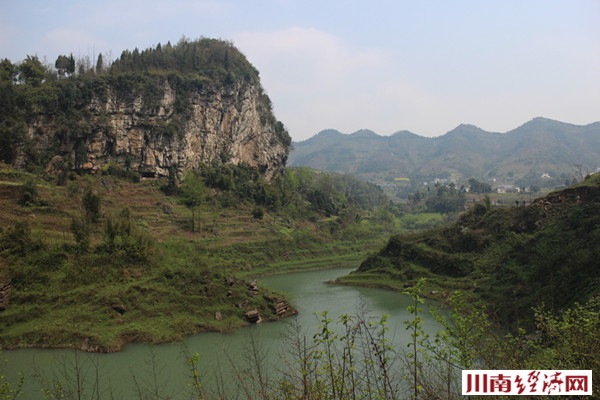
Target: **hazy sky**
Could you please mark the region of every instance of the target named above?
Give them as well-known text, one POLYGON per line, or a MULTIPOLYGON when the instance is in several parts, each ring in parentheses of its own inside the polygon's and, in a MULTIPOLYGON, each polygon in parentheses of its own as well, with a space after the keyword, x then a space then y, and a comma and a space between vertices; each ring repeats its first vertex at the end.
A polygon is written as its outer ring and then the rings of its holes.
POLYGON ((183 36, 193 39, 211 37, 231 40, 260 71, 262 84, 272 100, 277 118, 285 124, 294 140, 304 140, 324 129, 332 128, 348 133, 364 128, 386 135, 401 130, 409 130, 422 136, 439 136, 462 123, 474 124, 488 131, 506 132, 539 115, 575 124, 586 124, 600 120, 600 0, 535 0, 461 1, 423 0, 402 1, 222 0, 204 1, 182 0, 109 0, 87 1, 61 0, 0 0, 0 57, 16 62, 35 54, 53 64, 58 54, 96 55, 100 52, 115 59, 124 49, 145 48, 169 41, 175 43, 183 36))

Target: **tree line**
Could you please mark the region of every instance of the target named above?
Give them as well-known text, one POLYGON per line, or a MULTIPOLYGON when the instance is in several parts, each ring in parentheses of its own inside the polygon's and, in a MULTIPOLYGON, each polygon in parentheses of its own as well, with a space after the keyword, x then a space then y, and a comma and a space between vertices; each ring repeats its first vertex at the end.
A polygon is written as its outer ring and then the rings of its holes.
POLYGON ((169 42, 163 45, 159 42, 155 47, 142 50, 136 48, 132 51, 124 50, 118 58, 113 61, 109 61, 107 56, 99 53, 94 65, 89 56, 75 58, 73 53, 59 55, 53 64, 44 63, 37 55, 29 55, 21 62, 14 64, 7 58, 0 60, 0 81, 16 84, 31 84, 38 85, 45 81, 56 79, 64 79, 76 76, 108 73, 115 74, 127 73, 176 72, 183 75, 194 74, 205 76, 211 79, 230 83, 237 79, 242 79, 254 83, 258 82, 258 72, 240 51, 236 49, 232 42, 215 39, 204 38, 192 41, 184 37, 177 44, 173 45, 169 42))

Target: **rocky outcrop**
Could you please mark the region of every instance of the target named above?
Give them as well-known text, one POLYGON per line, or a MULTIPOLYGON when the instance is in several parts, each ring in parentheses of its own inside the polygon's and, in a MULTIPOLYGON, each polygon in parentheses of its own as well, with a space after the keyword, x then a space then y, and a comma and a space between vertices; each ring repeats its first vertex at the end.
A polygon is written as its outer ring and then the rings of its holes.
POLYGON ((252 310, 245 313, 245 317, 249 323, 255 324, 259 324, 263 321, 258 310, 256 308, 252 310))
MULTIPOLYGON (((122 88, 118 89, 109 84, 104 91, 91 97, 91 101, 83 109, 80 130, 72 129, 64 135, 65 128, 52 115, 40 115, 28 125, 28 138, 38 148, 55 148, 57 153, 46 168, 51 171, 63 170, 67 164, 82 172, 97 173, 108 163, 115 163, 139 172, 144 177, 166 177, 171 166, 179 173, 217 160, 224 163, 245 164, 260 170, 266 180, 285 166, 288 154, 289 137, 282 124, 273 118, 268 99, 259 84, 253 84, 240 80, 223 86, 208 84, 186 89, 175 88, 165 76, 160 88, 158 97, 154 92, 151 98, 142 90, 125 95, 122 88)), ((17 158, 17 164, 25 162, 22 156, 17 158)))
POLYGON ((595 186, 576 186, 561 190, 561 191, 551 193, 544 197, 535 200, 532 204, 534 206, 538 206, 562 204, 580 204, 588 202, 596 202, 600 201, 600 189, 595 186))
POLYGON ((246 286, 248 291, 248 294, 251 296, 255 296, 259 294, 259 292, 256 279, 255 281, 254 279, 253 281, 247 282, 246 286))
POLYGON ((290 305, 287 299, 283 297, 279 297, 277 298, 271 299, 271 307, 275 315, 279 316, 283 316, 290 312, 290 305))

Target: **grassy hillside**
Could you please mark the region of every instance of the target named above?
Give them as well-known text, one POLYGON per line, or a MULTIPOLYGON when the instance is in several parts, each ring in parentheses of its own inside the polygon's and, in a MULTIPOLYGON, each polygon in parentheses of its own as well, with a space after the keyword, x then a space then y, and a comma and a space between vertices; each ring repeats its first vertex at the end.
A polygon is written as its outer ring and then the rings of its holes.
POLYGON ((346 283, 383 286, 399 290, 411 285, 419 278, 428 277, 427 294, 445 302, 453 290, 459 289, 469 294, 472 299, 485 305, 492 317, 504 324, 516 325, 532 319, 531 307, 544 304, 552 310, 557 311, 586 300, 600 289, 600 174, 595 174, 580 184, 535 200, 531 205, 506 208, 492 208, 486 202, 476 204, 452 225, 418 233, 393 236, 385 247, 362 263, 359 270, 339 280, 346 283))
POLYGON ((276 319, 274 302, 283 295, 259 287, 257 295, 248 284, 255 276, 307 268, 326 268, 338 265, 358 265, 369 249, 381 243, 386 233, 370 221, 368 201, 360 206, 359 188, 369 193, 367 185, 357 182, 351 190, 352 180, 304 170, 287 172, 285 185, 278 187, 264 183, 256 171, 249 180, 244 168, 226 167, 217 174, 215 168, 206 168, 199 177, 205 195, 195 211, 195 230, 191 229, 192 210, 183 204, 185 183, 168 196, 168 181, 146 180, 137 183, 114 175, 92 176, 71 175, 64 185, 56 185, 56 179, 17 171, 3 164, 0 170, 0 282, 1 297, 0 342, 1 347, 30 346, 66 346, 98 351, 115 351, 128 341, 162 342, 174 340, 197 331, 230 329, 248 323, 244 313, 256 309, 264 319, 276 319), (226 189, 223 178, 229 176, 231 180, 226 189), (341 195, 336 186, 343 189, 348 196, 341 195))

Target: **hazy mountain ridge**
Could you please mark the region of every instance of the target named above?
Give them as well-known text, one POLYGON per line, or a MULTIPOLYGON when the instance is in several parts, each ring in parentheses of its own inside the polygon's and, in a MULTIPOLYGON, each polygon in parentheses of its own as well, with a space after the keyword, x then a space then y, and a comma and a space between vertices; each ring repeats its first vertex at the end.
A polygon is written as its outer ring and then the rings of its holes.
POLYGON ((352 173, 368 178, 390 179, 406 176, 410 177, 430 175, 439 172, 454 173, 459 178, 479 177, 517 181, 530 175, 535 176, 547 173, 554 175, 565 174, 573 177, 577 173, 575 166, 579 164, 584 172, 593 172, 600 166, 600 122, 579 126, 543 118, 536 118, 507 133, 489 132, 472 125, 463 124, 441 136, 433 138, 422 137, 408 131, 400 131, 390 136, 383 136, 364 130, 351 134, 343 134, 334 130, 324 131, 305 141, 294 143, 288 162, 289 166, 308 166, 322 170, 352 173))

